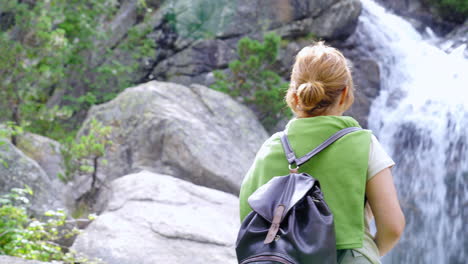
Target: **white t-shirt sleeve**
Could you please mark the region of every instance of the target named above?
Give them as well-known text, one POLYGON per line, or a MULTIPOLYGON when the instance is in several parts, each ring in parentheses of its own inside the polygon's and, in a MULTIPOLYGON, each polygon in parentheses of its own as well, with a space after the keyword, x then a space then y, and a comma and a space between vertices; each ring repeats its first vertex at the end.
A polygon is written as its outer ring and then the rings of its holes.
POLYGON ((384 169, 390 167, 394 167, 395 163, 392 159, 386 152, 376 137, 372 133, 371 137, 371 141, 369 155, 367 175, 367 180, 369 180, 378 173, 384 169))

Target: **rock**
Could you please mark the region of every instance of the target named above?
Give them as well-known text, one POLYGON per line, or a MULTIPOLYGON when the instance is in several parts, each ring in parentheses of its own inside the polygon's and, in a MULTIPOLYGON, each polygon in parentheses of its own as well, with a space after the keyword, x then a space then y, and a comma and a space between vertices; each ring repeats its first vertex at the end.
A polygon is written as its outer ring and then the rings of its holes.
POLYGON ((311 1, 272 1, 268 0, 252 1, 240 0, 235 4, 227 2, 220 12, 225 13, 227 18, 222 19, 217 16, 210 17, 206 24, 212 24, 215 20, 219 20, 216 39, 202 39, 196 41, 179 51, 156 63, 150 79, 163 80, 185 84, 198 83, 205 85, 209 85, 209 78, 208 73, 214 70, 227 67, 227 64, 237 57, 236 45, 239 39, 245 35, 255 39, 261 39, 264 31, 272 31, 287 39, 295 39, 313 34, 316 38, 331 39, 343 39, 349 36, 355 29, 358 17, 361 11, 361 4, 359 0, 330 1, 321 0, 311 1))
POLYGON ((325 0, 303 1, 261 0, 254 1, 244 0, 239 0, 234 4, 226 5, 225 13, 229 14, 229 18, 216 34, 217 38, 228 38, 234 36, 247 35, 265 30, 279 28, 288 24, 308 18, 316 18, 322 14, 327 9, 335 3, 339 2, 339 0, 325 0))
POLYGON ((203 187, 166 175, 156 174, 146 171, 125 176, 113 181, 108 189, 100 196, 100 202, 106 204, 104 212, 77 238, 72 248, 89 256, 99 258, 110 264, 190 263, 194 264, 203 263, 237 263, 235 253, 234 246, 239 226, 238 199, 233 195, 203 187))
POLYGON ((217 40, 201 40, 188 49, 186 49, 163 61, 155 67, 152 73, 154 78, 168 80, 187 85, 193 82, 190 80, 194 77, 204 73, 210 72, 214 69, 227 67, 228 63, 236 58, 235 50, 228 46, 227 41, 217 40))
POLYGON ((365 129, 368 125, 368 117, 372 102, 378 95, 380 91, 380 69, 378 64, 375 60, 368 58, 353 58, 352 65, 352 74, 355 87, 354 95, 355 99, 353 104, 349 110, 344 114, 354 117, 365 129))
POLYGON ((61 264, 62 262, 55 261, 49 262, 44 262, 33 260, 26 260, 21 258, 8 256, 0 255, 0 264, 61 264))
POLYGON ((268 136, 264 129, 255 116, 248 108, 238 103, 227 95, 199 85, 186 86, 170 83, 152 81, 126 90, 113 100, 107 103, 92 107, 84 124, 78 135, 86 133, 91 119, 95 118, 107 126, 112 126, 111 138, 113 145, 104 157, 108 161, 107 165, 99 164, 98 173, 102 181, 107 182, 132 172, 137 172, 144 169, 159 173, 173 175, 197 184, 237 194, 242 180, 260 146, 268 136))
MULTIPOLYGON (((118 2, 119 10, 104 25, 102 30, 108 29, 113 33, 108 40, 99 40, 98 48, 85 57, 89 60, 88 65, 115 64, 119 63, 123 66, 139 65, 138 69, 132 71, 128 76, 135 84, 152 80, 170 81, 186 85, 194 83, 209 85, 212 80, 212 71, 226 69, 229 62, 237 57, 236 45, 239 39, 246 36, 260 40, 265 32, 274 31, 291 41, 312 34, 318 38, 329 39, 344 39, 353 32, 361 7, 360 0, 311 0, 307 1, 289 0, 235 0, 180 0, 172 1, 154 0, 145 2, 152 11, 145 13, 137 1, 123 0, 118 2), (140 58, 128 50, 128 45, 135 42, 134 35, 128 32, 134 27, 145 28, 147 24, 150 32, 143 37, 155 42, 155 56, 140 58)), ((69 74, 66 81, 73 89, 69 90, 57 88, 47 103, 49 107, 66 104, 62 97, 66 95, 78 97, 87 93, 89 89, 87 82, 74 74, 69 74)), ((120 88, 115 81, 110 80, 99 90, 104 93, 118 93, 120 88)), ((84 110, 74 115, 80 122, 84 117, 84 110)), ((91 81, 96 77, 96 73, 90 71, 87 75, 91 81)))
POLYGON ((447 52, 452 52, 456 49, 465 44, 464 48, 464 52, 463 50, 464 57, 468 59, 468 18, 464 24, 457 27, 443 38, 440 43, 438 43, 441 48, 447 52))
POLYGON ((8 193, 13 188, 23 188, 26 183, 34 192, 31 203, 31 209, 35 214, 39 215, 43 212, 60 208, 65 209, 64 206, 63 199, 60 195, 62 187, 57 181, 52 180, 44 171, 37 162, 28 157, 18 149, 14 145, 7 141, 5 145, 0 146, 0 158, 7 163, 7 168, 4 164, 0 164, 0 194, 8 193))
POLYGON ((310 28, 310 32, 312 32, 319 37, 326 39, 340 40, 345 39, 351 35, 354 31, 357 25, 358 18, 360 14, 362 9, 362 3, 358 0, 342 0, 328 9, 320 16, 314 22, 310 28))
POLYGON ((345 39, 353 33, 356 27, 358 18, 361 12, 362 8, 361 2, 358 0, 343 0, 345 1, 340 1, 323 10, 323 12, 316 16, 308 16, 303 19, 289 23, 273 31, 285 38, 296 38, 312 34, 316 37, 328 40, 332 39, 337 40, 345 39))
POLYGON ((31 133, 26 133, 17 137, 17 142, 18 148, 25 154, 29 157, 36 161, 46 173, 51 181, 59 182, 59 175, 65 175, 64 161, 62 155, 61 156, 60 144, 54 140, 43 136, 31 133))
POLYGON ((458 24, 441 17, 440 11, 436 8, 436 1, 429 3, 425 0, 414 0, 410 1, 406 0, 394 0, 390 1, 380 0, 376 0, 379 4, 392 11, 398 15, 403 17, 407 19, 419 32, 424 32, 428 26, 433 30, 440 35, 444 35, 453 30, 458 24))

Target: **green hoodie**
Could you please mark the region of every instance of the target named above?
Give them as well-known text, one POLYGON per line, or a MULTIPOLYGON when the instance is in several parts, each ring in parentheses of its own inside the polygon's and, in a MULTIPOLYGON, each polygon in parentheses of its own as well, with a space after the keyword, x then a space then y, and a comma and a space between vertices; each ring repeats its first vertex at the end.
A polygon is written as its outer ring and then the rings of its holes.
MULTIPOLYGON (((305 163, 299 169, 299 173, 305 172, 319 180, 324 197, 334 216, 334 221, 337 245, 337 249, 361 248, 364 235, 364 203, 367 168, 371 134, 370 130, 361 130, 347 135, 340 139, 305 163)), ((265 141, 258 152, 252 165, 244 178, 240 192, 240 215, 242 221, 251 210, 247 202, 248 197, 258 188, 275 176, 281 176, 289 174, 288 165, 280 140, 278 132, 265 141)), ((345 116, 318 116, 316 117, 293 119, 286 125, 286 131, 288 138, 297 157, 301 157, 316 147, 336 132, 347 127, 360 127, 355 119, 345 116)))

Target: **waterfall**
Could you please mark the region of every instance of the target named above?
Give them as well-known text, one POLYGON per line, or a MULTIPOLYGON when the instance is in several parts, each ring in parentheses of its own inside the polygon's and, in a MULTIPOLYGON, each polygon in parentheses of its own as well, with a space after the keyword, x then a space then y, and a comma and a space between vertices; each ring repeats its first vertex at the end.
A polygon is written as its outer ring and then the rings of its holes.
POLYGON ((468 218, 467 206, 468 158, 468 60, 463 57, 464 45, 448 54, 435 45, 436 36, 422 36, 409 23, 370 0, 362 0, 363 8, 356 31, 361 51, 365 49, 366 55, 378 61, 381 73, 381 92, 372 105, 369 117, 369 126, 396 162, 393 173, 400 201, 405 214, 407 223, 404 235, 397 246, 384 259, 384 263, 466 263, 468 248, 468 228, 464 227, 468 218))

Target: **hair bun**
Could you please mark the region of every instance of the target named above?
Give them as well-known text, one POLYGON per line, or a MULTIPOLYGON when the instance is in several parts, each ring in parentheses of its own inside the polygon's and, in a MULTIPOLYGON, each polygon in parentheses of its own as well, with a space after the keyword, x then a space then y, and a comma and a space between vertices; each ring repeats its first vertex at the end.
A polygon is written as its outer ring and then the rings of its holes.
POLYGON ((297 92, 298 99, 302 109, 306 111, 311 109, 313 108, 320 102, 325 98, 325 88, 323 82, 317 81, 312 81, 304 83, 303 83, 298 87, 297 92))

